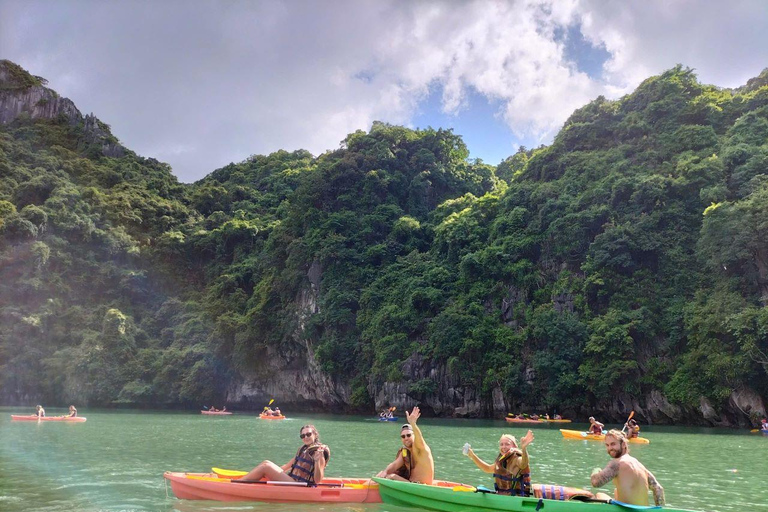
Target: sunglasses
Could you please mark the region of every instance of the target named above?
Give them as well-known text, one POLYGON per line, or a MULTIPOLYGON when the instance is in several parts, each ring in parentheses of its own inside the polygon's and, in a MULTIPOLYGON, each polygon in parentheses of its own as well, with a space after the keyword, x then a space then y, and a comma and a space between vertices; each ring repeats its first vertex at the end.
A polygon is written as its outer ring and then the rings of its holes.
POLYGON ((307 433, 302 433, 298 436, 303 439, 311 437, 314 434, 311 432, 307 433))
POLYGON ((411 434, 405 434, 400 436, 402 439, 409 438, 413 435, 411 434))

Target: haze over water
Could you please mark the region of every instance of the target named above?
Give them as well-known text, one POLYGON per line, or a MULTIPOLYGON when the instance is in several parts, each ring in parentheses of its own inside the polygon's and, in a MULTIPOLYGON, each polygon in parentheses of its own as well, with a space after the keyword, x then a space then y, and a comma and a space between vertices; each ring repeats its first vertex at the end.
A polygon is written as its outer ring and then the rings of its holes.
MULTIPOLYGON (((369 477, 393 460, 400 445, 399 423, 380 423, 373 418, 321 415, 290 416, 286 421, 262 421, 252 414, 236 413, 226 417, 209 417, 191 412, 106 411, 79 410, 89 421, 79 424, 10 422, 10 414, 32 412, 19 408, 1 408, 0 413, 0 511, 194 511, 233 510, 278 511, 381 512, 413 510, 385 505, 284 505, 253 503, 225 503, 177 500, 164 485, 163 471, 207 472, 212 467, 248 470, 265 458, 284 465, 300 446, 299 427, 310 422, 318 428, 322 441, 330 446, 332 453, 327 476, 369 477)), ((643 426, 642 435, 652 440, 650 445, 631 445, 631 452, 653 472, 665 488, 669 506, 714 512, 768 511, 768 488, 765 484, 768 437, 730 430, 643 426)), ((436 477, 476 485, 492 486, 491 477, 481 472, 460 452, 463 444, 468 441, 479 456, 489 462, 496 454, 498 437, 507 431, 520 438, 527 429, 501 421, 481 420, 424 419, 419 422, 435 456, 436 477)), ((601 442, 563 440, 557 428, 585 428, 583 424, 534 427, 535 440, 530 449, 533 481, 588 488, 591 468, 605 466, 609 459, 601 442)), ((64 414, 64 410, 48 409, 48 415, 64 414)))

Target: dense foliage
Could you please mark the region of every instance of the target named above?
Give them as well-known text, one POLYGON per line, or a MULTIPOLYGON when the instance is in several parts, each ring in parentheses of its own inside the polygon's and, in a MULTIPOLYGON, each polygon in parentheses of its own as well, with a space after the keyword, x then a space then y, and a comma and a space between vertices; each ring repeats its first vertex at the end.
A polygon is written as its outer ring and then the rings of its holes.
POLYGON ((84 143, 80 127, 61 120, 33 121, 23 116, 0 130, 0 391, 5 402, 36 398, 104 403, 181 403, 221 400, 228 383, 264 365, 265 351, 309 342, 325 373, 351 387, 351 406, 369 408, 384 382, 405 384, 414 401, 447 394, 446 386, 475 390, 489 412, 494 394, 502 393, 511 407, 608 409, 616 400, 633 405, 656 393, 687 411, 706 401, 719 411, 727 408, 732 392, 747 389, 768 394, 768 72, 735 91, 699 84, 691 70, 678 67, 642 83, 635 92, 615 102, 600 98, 573 113, 551 146, 517 152, 495 168, 470 159, 461 137, 445 130, 414 130, 375 122, 370 131, 350 134, 338 149, 315 158, 305 151, 279 152, 228 165, 193 185, 179 185, 166 165, 132 154, 110 159, 84 143))

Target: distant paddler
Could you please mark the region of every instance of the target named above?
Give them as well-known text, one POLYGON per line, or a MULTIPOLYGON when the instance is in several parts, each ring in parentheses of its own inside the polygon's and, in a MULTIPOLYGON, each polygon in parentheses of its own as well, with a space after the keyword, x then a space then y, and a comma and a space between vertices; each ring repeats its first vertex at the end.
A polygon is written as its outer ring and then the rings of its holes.
POLYGON ((594 417, 590 416, 589 419, 590 425, 587 432, 588 434, 599 435, 603 434, 604 424, 596 420, 594 417))
POLYGON ((434 461, 430 447, 426 444, 421 431, 417 424, 420 414, 420 407, 414 407, 410 414, 406 411, 407 424, 402 425, 400 434, 402 445, 394 461, 376 475, 377 477, 395 480, 415 482, 431 485, 434 479, 434 461))
MULTIPOLYGON (((607 452, 613 458, 604 469, 595 468, 591 476, 591 482, 594 487, 601 487, 612 480, 615 486, 615 500, 634 505, 649 506, 648 492, 649 488, 653 491, 655 505, 665 505, 664 490, 652 473, 645 468, 643 464, 629 454, 629 445, 623 432, 613 429, 605 434, 605 444, 607 452)), ((598 493, 597 498, 610 499, 610 497, 602 493, 598 493)))
POLYGON ((534 440, 534 433, 530 429, 521 440, 519 449, 515 437, 509 434, 503 434, 499 441, 499 453, 493 463, 488 463, 479 458, 467 443, 464 452, 478 468, 487 473, 492 473, 494 477, 494 486, 497 493, 501 494, 519 496, 530 496, 532 491, 530 475, 529 458, 526 447, 534 440))
POLYGON ((631 439, 639 437, 640 427, 634 418, 630 418, 625 424, 624 427, 627 431, 626 435, 628 439, 631 439))

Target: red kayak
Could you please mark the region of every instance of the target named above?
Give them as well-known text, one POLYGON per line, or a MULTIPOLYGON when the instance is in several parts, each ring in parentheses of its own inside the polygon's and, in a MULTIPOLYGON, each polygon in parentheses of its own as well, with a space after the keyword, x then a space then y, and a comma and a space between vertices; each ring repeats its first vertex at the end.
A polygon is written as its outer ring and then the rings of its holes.
POLYGON ((71 417, 66 417, 54 416, 38 418, 36 415, 11 415, 12 421, 29 421, 34 422, 38 421, 57 422, 73 422, 71 423, 85 422, 88 418, 79 416, 71 417))
MULTIPOLYGON (((349 478, 324 478, 322 482, 315 487, 310 487, 300 482, 262 481, 247 483, 238 483, 215 473, 196 473, 164 472, 164 478, 169 481, 173 492, 177 498, 191 500, 242 501, 278 502, 287 503, 381 503, 378 485, 369 479, 349 478)), ((435 481, 434 486, 471 491, 475 489, 455 482, 435 481)), ((246 472, 230 472, 241 476, 246 472)))
POLYGON ((232 412, 224 411, 210 411, 200 410, 201 414, 208 415, 229 415, 233 414, 232 412))

